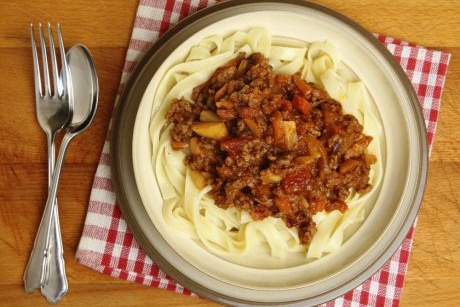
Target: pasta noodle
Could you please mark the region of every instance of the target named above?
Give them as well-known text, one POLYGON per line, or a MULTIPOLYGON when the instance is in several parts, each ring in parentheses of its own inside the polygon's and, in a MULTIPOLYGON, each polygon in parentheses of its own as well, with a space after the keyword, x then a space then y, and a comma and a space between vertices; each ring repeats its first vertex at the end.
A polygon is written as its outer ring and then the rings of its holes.
POLYGON ((376 115, 372 111, 370 99, 364 86, 341 62, 339 53, 330 42, 314 42, 310 44, 285 44, 275 41, 267 30, 253 29, 247 32, 239 31, 225 38, 217 35, 204 39, 191 50, 185 61, 170 68, 162 79, 154 98, 154 104, 150 127, 150 133, 153 151, 152 162, 163 200, 163 217, 167 225, 183 233, 213 253, 221 256, 232 255, 244 255, 254 248, 265 249, 271 258, 283 259, 293 253, 303 253, 306 259, 315 259, 339 249, 343 243, 348 227, 363 220, 366 201, 375 193, 382 177, 382 169, 380 141, 382 130, 376 115), (322 211, 313 216, 318 230, 309 246, 304 246, 300 243, 297 230, 286 226, 282 219, 270 217, 260 221, 254 221, 247 212, 232 207, 225 210, 217 207, 207 194, 211 189, 210 185, 200 191, 192 181, 190 171, 183 163, 185 155, 182 151, 172 149, 169 134, 172 125, 164 118, 171 99, 178 98, 190 101, 193 88, 209 79, 216 69, 237 56, 241 52, 248 54, 259 52, 268 58, 275 73, 292 74, 300 72, 303 79, 320 85, 335 99, 342 103, 344 112, 354 115, 363 127, 363 133, 372 136, 373 140, 368 147, 368 153, 373 154, 377 157, 377 163, 371 166, 370 179, 373 189, 369 192, 363 195, 352 192, 346 202, 349 209, 344 213, 337 210, 328 213, 322 211))

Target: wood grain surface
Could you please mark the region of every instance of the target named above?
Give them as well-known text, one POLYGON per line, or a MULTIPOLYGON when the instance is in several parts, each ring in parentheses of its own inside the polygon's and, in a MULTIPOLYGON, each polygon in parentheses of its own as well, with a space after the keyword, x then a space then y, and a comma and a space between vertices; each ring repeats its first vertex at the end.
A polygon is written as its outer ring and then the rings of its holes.
MULTIPOLYGON (((218 306, 211 302, 131 283, 100 274, 77 263, 74 258, 84 220, 93 178, 107 130, 137 7, 138 0, 111 1, 107 0, 32 0, 16 1, 0 0, 0 233, 0 306, 47 306, 47 302, 38 292, 28 295, 24 292, 22 278, 46 199, 47 173, 46 138, 37 122, 35 114, 29 24, 41 22, 62 23, 66 48, 78 42, 87 45, 93 54, 98 70, 101 93, 99 108, 93 125, 71 143, 65 162, 59 189, 60 216, 69 286, 69 292, 58 305, 68 306, 218 306)), ((460 87, 460 1, 397 0, 393 1, 349 0, 323 0, 317 2, 349 16, 370 31, 389 35, 453 54, 445 87, 437 132, 430 162, 429 176, 424 199, 421 208, 402 298, 401 306, 460 306, 460 300, 460 213, 460 147, 458 91, 460 87)))

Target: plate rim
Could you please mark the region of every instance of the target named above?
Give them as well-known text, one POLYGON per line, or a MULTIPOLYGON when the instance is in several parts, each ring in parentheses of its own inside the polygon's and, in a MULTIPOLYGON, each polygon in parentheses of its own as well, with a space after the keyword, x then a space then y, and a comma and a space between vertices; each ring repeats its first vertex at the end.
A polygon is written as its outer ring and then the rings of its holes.
MULTIPOLYGON (((217 12, 232 9, 264 4, 283 6, 290 5, 306 7, 324 13, 349 25, 374 46, 391 66, 409 98, 413 113, 417 115, 416 124, 419 131, 419 142, 421 146, 420 161, 416 186, 419 187, 412 200, 412 209, 406 217, 406 223, 400 228, 391 244, 367 269, 356 276, 346 284, 334 289, 327 293, 298 301, 282 302, 272 302, 278 305, 288 305, 293 306, 299 303, 319 303, 327 301, 355 288, 380 269, 399 247, 411 228, 419 210, 426 183, 428 164, 428 147, 426 137, 426 128, 422 111, 417 96, 413 87, 399 63, 397 63, 392 54, 370 33, 364 28, 349 18, 334 10, 318 4, 299 0, 291 0, 280 2, 273 0, 256 0, 249 3, 243 0, 233 0, 235 1, 222 2, 203 9, 188 16, 162 35, 144 55, 132 73, 116 106, 114 112, 111 135, 110 152, 110 165, 114 190, 118 204, 122 214, 136 239, 148 256, 152 258, 156 264, 177 282, 195 293, 222 304, 239 306, 248 305, 259 305, 263 303, 244 300, 213 291, 202 286, 181 273, 179 269, 170 264, 153 246, 143 231, 131 208, 132 200, 129 195, 133 193, 132 189, 135 188, 134 194, 138 193, 135 182, 127 183, 122 169, 131 169, 134 175, 132 158, 132 146, 126 146, 117 136, 122 135, 124 129, 134 129, 134 121, 131 128, 125 121, 127 112, 137 112, 141 98, 137 104, 128 103, 135 94, 134 90, 145 85, 145 89, 150 80, 140 80, 149 62, 181 31, 194 25, 198 26, 200 20, 217 12), (128 151, 131 155, 127 159, 121 159, 123 147, 129 147, 128 151), (122 162, 125 167, 120 166, 122 162)), ((157 68, 162 64, 157 64, 157 68)))

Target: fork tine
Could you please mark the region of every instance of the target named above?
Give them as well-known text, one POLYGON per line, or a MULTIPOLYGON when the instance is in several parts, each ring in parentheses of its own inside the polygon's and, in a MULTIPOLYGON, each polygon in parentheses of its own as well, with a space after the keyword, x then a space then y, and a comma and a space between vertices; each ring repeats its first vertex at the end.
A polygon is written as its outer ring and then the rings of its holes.
POLYGON ((33 56, 34 76, 35 92, 37 97, 42 95, 41 81, 40 70, 37 51, 36 43, 33 24, 30 24, 31 37, 32 51, 33 56))
POLYGON ((51 87, 50 83, 49 72, 47 56, 46 45, 43 30, 41 23, 39 23, 39 27, 41 46, 42 51, 43 67, 44 88, 44 95, 48 94, 48 96, 51 96, 51 87))
POLYGON ((60 52, 62 65, 62 95, 64 96, 68 94, 68 72, 69 74, 68 66, 66 58, 66 54, 62 37, 61 28, 60 24, 58 22, 57 26, 58 30, 58 36, 60 52))
POLYGON ((62 86, 59 82, 59 78, 57 64, 56 54, 54 42, 52 33, 52 29, 50 24, 48 21, 48 32, 50 44, 50 56, 52 68, 53 83, 54 85, 54 92, 53 90, 54 95, 61 95, 61 92, 62 86))

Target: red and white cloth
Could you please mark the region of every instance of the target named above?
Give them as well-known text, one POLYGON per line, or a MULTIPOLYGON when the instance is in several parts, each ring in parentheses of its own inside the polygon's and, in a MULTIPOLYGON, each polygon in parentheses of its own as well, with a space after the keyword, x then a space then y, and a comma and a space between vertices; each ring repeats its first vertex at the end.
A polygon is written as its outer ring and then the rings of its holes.
MULTIPOLYGON (((77 250, 76 257, 78 262, 105 274, 146 285, 194 296, 195 294, 181 286, 165 274, 144 252, 135 240, 119 210, 112 184, 109 161, 110 127, 95 176, 90 198, 88 210, 80 243, 77 250)), ((440 107, 441 95, 451 54, 432 50, 382 35, 375 35, 401 64, 413 84, 422 107, 428 132, 428 140, 431 152, 440 107)), ((199 0, 170 0, 166 1, 140 0, 119 89, 119 95, 123 90, 125 85, 136 64, 157 39, 162 34, 181 19, 198 10, 215 3, 215 1, 199 0)), ((398 250, 392 257, 379 271, 357 288, 336 299, 320 306, 397 306, 400 300, 414 233, 415 224, 398 250)))

